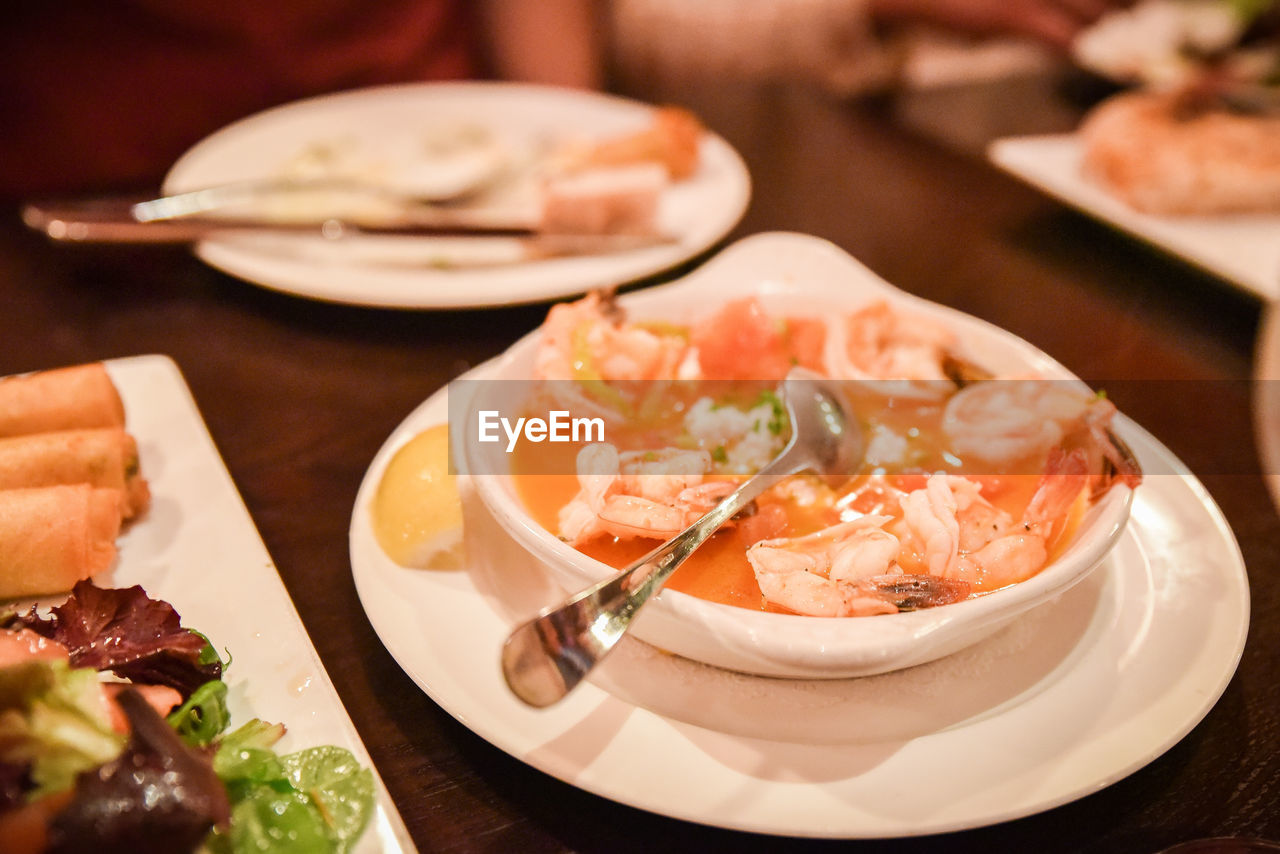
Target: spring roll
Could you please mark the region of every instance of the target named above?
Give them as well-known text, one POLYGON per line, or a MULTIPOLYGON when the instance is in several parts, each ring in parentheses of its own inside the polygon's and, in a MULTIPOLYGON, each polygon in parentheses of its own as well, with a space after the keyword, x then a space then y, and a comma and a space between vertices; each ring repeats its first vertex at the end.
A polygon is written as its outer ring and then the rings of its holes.
POLYGON ((119 490, 95 488, 85 484, 0 491, 0 599, 14 599, 69 591, 77 581, 96 575, 109 567, 115 558, 121 515, 119 490))
POLYGON ((137 446, 134 438, 118 427, 49 432, 0 438, 0 490, 86 483, 95 487, 119 490, 123 498, 121 505, 125 520, 144 511, 149 501, 149 487, 140 472, 137 446))
POLYGON ((0 437, 70 429, 106 427, 123 427, 125 422, 124 406, 117 389, 101 362, 44 371, 0 380, 0 437))

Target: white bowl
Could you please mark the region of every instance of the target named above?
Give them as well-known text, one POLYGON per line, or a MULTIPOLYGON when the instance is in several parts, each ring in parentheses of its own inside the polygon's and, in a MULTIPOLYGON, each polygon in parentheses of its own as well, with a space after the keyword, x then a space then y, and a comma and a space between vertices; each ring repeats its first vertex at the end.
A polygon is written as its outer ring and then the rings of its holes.
MULTIPOLYGON (((937 659, 981 640, 1034 607, 1068 590, 1098 566, 1117 540, 1129 515, 1133 490, 1118 483, 1089 509, 1067 549, 1037 575, 1012 587, 942 607, 875 617, 825 618, 762 612, 711 602, 666 589, 639 614, 630 631, 640 639, 671 652, 716 666, 760 675, 803 678, 842 678, 887 672, 937 659)), ((955 331, 967 358, 1000 374, 1033 372, 1051 379, 1076 380, 1056 361, 1024 341, 984 321, 910 295, 891 286, 835 246, 812 236, 769 232, 739 241, 684 279, 621 297, 629 318, 681 322, 710 314, 729 299, 755 294, 767 308, 794 314, 844 313, 877 300, 943 321, 955 331)), ((517 495, 503 445, 460 440, 461 431, 454 429, 456 457, 494 518, 566 589, 576 591, 616 572, 614 568, 579 552, 534 521, 517 495)), ((538 337, 536 331, 518 341, 486 370, 486 380, 530 379, 538 337)), ((467 424, 476 424, 475 403, 468 408, 467 424)))

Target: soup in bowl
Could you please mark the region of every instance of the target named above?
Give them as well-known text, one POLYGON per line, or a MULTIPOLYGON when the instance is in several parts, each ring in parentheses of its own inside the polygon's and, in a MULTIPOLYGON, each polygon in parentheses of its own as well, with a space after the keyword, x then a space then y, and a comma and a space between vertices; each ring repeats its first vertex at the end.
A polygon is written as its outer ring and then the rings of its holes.
POLYGON ((779 383, 795 365, 830 378, 855 417, 866 453, 850 471, 782 477, 687 560, 631 628, 640 639, 694 660, 751 673, 809 678, 866 675, 923 663, 969 645, 1074 584, 1100 563, 1123 527, 1141 471, 1114 430, 1115 407, 1035 348, 988 324, 897 291, 828 243, 797 235, 764 235, 741 242, 686 279, 612 301, 597 295, 553 307, 542 327, 515 345, 460 396, 467 426, 454 432, 459 459, 494 518, 565 588, 574 591, 607 577, 681 531, 781 451, 791 431, 779 383))

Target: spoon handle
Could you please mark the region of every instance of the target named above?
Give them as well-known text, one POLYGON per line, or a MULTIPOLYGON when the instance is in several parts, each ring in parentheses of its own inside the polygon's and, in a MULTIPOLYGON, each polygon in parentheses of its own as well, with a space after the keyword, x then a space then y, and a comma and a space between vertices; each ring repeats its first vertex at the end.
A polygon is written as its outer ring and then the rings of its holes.
POLYGON ((641 607, 657 592, 676 569, 721 526, 781 477, 809 468, 812 464, 793 441, 778 457, 678 535, 664 543, 616 575, 589 588, 516 628, 504 644, 501 661, 505 679, 512 692, 525 703, 540 708, 557 702, 573 689, 618 642, 641 607))

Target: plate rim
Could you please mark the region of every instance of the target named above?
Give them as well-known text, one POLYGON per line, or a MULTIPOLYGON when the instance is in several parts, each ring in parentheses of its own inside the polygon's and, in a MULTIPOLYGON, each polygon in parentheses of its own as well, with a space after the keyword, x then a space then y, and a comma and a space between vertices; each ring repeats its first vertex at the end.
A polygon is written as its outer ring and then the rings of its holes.
MULTIPOLYGON (((383 622, 366 603, 371 597, 363 558, 356 552, 358 516, 366 513, 376 480, 377 465, 371 465, 358 493, 352 519, 351 558, 356 592, 378 637, 408 677, 440 708, 486 742, 526 765, 574 787, 606 799, 648 812, 704 826, 782 837, 825 839, 882 839, 927 836, 986 827, 1046 812, 1100 791, 1149 765, 1185 738, 1212 710, 1235 676, 1247 639, 1250 605, 1245 568, 1238 544, 1219 508, 1204 488, 1161 443, 1139 426, 1139 441, 1177 470, 1179 475, 1159 475, 1159 482, 1175 477, 1202 502, 1203 510, 1224 544, 1230 547, 1232 569, 1237 570, 1236 637, 1216 684, 1202 694, 1202 704, 1185 715, 1179 727, 1167 731, 1159 746, 1071 790, 1020 808, 909 830, 857 832, 847 829, 825 830, 818 828, 788 827, 751 820, 729 821, 682 811, 656 797, 637 797, 599 780, 592 774, 576 778, 554 763, 519 752, 519 725, 508 722, 506 735, 484 725, 472 711, 483 711, 463 697, 444 691, 423 680, 398 646, 385 640, 383 622)), ((632 713, 664 724, 698 728, 695 724, 672 721, 653 711, 632 705, 589 682, 579 687, 574 710, 564 715, 585 718, 577 707, 621 703, 632 713)), ((374 461, 383 463, 412 433, 441 422, 441 415, 434 420, 422 420, 428 408, 443 409, 439 392, 431 396, 398 427, 374 461)), ((751 785, 772 786, 783 784, 726 771, 751 785)), ((755 746, 788 743, 746 737, 724 735, 750 742, 755 746)), ((471 587, 468 594, 479 598, 481 594, 471 587)), ((1134 536, 1127 532, 1122 535, 1122 543, 1134 536)), ((544 709, 539 714, 557 714, 544 709)))
MULTIPOLYGON (((714 247, 743 220, 754 193, 750 173, 740 153, 714 130, 706 128, 702 151, 703 161, 723 173, 717 184, 702 190, 719 213, 711 227, 691 241, 683 238, 674 244, 610 256, 585 256, 545 260, 490 269, 449 272, 426 268, 401 270, 354 264, 343 268, 345 277, 366 276, 365 283, 318 288, 312 283, 316 269, 335 265, 237 247, 234 241, 211 238, 196 243, 194 253, 206 264, 242 280, 272 291, 329 303, 393 309, 465 309, 530 304, 576 295, 595 287, 630 284, 666 272, 714 247), (516 286, 522 268, 533 270, 535 286, 516 286), (400 287, 369 288, 368 278, 388 277, 383 283, 399 281, 400 287), (423 279, 408 290, 410 276, 423 279)), ((477 94, 482 98, 526 97, 581 101, 588 109, 651 114, 658 106, 616 94, 521 82, 467 80, 401 83, 361 88, 314 96, 271 107, 228 124, 193 145, 176 160, 162 181, 163 193, 188 188, 189 175, 210 152, 263 125, 320 110, 343 110, 348 105, 388 98, 425 99, 477 94)))
MULTIPOLYGON (((1209 524, 1203 535, 1225 549, 1227 560, 1216 571, 1230 582, 1230 592, 1234 592, 1230 627, 1230 643, 1221 643, 1222 659, 1214 658, 1215 685, 1198 693, 1199 705, 1187 704, 1177 726, 1165 732, 1157 745, 1069 789, 1004 812, 989 811, 981 816, 889 832, 877 827, 868 831, 786 826, 742 818, 733 821, 685 812, 652 796, 639 797, 603 782, 587 762, 576 769, 576 775, 541 756, 532 756, 520 747, 523 737, 509 719, 496 732, 491 723, 498 712, 468 705, 471 698, 431 685, 392 638, 392 630, 372 602, 379 569, 360 549, 373 542, 367 512, 380 475, 393 452, 419 430, 448 420, 446 386, 418 406, 392 431, 365 473, 353 509, 348 542, 356 592, 377 634, 402 669, 441 708, 481 738, 521 762, 583 790, 632 807, 702 825, 778 836, 845 839, 923 836, 987 826, 1037 814, 1096 792, 1150 764, 1178 743, 1211 711, 1228 687, 1238 667, 1248 634, 1250 602, 1247 574, 1240 548, 1223 513, 1205 488, 1175 456, 1147 431, 1132 422, 1134 442, 1160 458, 1174 474, 1153 476, 1151 488, 1189 490, 1199 512, 1209 524)), ((560 707, 533 714, 562 716, 570 727, 591 710, 611 701, 621 704, 643 720, 671 725, 672 721, 644 708, 630 704, 589 682, 560 707)), ((768 786, 780 784, 727 770, 749 784, 768 786)), ((780 742, 739 736, 725 736, 746 740, 757 746, 780 742)), ((951 730, 943 730, 923 737, 930 740, 951 730)), ((468 578, 469 595, 480 597, 468 578)), ((493 679, 500 684, 495 655, 493 679)), ((489 362, 472 370, 471 375, 485 370, 489 362)), ((1126 530, 1125 539, 1137 536, 1126 530)), ((489 604, 480 604, 492 614, 489 604)))

